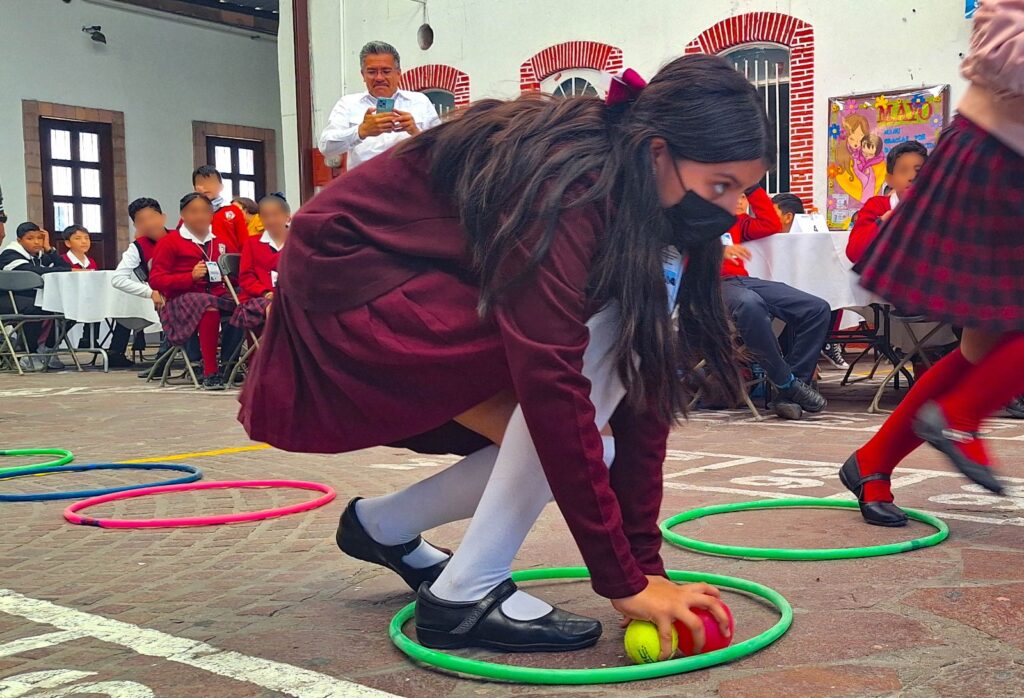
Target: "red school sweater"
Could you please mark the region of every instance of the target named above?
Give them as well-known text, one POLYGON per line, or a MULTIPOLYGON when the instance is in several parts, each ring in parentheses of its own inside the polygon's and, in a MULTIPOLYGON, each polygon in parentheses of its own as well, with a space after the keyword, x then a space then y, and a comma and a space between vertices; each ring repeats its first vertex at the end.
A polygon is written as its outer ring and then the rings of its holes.
POLYGON ((892 209, 891 195, 881 195, 870 198, 859 211, 848 241, 846 252, 848 259, 855 264, 859 262, 877 237, 880 229, 880 218, 892 209))
POLYGON ((261 297, 267 293, 275 290, 272 272, 276 272, 280 253, 270 243, 263 240, 263 236, 251 236, 247 241, 242 253, 239 271, 239 283, 246 297, 252 298, 261 297))
POLYGON ((149 280, 150 286, 161 293, 169 301, 176 297, 188 292, 207 293, 217 296, 225 295, 227 290, 223 282, 210 283, 207 276, 195 282, 192 277, 192 270, 199 261, 217 261, 221 255, 230 251, 225 243, 215 235, 211 236, 203 246, 182 236, 181 231, 175 230, 166 235, 157 243, 152 262, 149 280))
MULTIPOLYGON (((763 188, 758 188, 747 196, 754 215, 743 214, 739 215, 736 222, 729 231, 733 244, 738 245, 744 242, 761 239, 781 232, 781 221, 767 192, 763 188)), ((735 259, 725 258, 721 272, 721 277, 738 276, 749 276, 742 259, 735 259)))

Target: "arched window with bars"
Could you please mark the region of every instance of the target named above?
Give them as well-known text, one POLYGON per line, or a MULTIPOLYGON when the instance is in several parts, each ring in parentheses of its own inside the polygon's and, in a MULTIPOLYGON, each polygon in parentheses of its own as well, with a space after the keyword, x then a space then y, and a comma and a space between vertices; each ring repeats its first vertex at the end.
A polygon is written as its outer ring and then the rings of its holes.
POLYGON ((769 43, 746 43, 720 53, 754 85, 762 99, 771 124, 776 143, 777 159, 775 167, 768 171, 763 183, 767 191, 772 194, 790 191, 790 51, 787 47, 769 43))

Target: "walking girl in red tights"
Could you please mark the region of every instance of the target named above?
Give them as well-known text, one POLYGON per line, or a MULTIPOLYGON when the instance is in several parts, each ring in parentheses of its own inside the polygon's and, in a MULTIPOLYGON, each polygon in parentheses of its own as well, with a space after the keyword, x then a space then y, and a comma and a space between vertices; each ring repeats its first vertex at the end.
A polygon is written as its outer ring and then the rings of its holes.
POLYGON ((898 307, 965 327, 960 348, 943 358, 916 383, 876 435, 849 458, 839 473, 844 484, 858 496, 862 515, 869 524, 903 527, 908 517, 894 504, 889 479, 895 467, 924 441, 941 451, 966 477, 996 493, 1003 491, 979 432, 980 422, 1024 392, 1024 85, 1024 0, 984 0, 976 13, 971 48, 961 70, 971 84, 958 107, 959 113, 922 169, 907 198, 890 218, 862 273, 861 283, 898 307))

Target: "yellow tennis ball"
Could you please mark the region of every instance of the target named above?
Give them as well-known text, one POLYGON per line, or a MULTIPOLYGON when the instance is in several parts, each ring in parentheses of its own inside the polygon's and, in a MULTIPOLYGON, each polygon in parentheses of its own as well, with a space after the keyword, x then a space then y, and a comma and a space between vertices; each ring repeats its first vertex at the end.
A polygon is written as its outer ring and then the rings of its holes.
MULTIPOLYGON (((658 662, 661 648, 657 627, 652 622, 633 620, 626 628, 624 640, 626 655, 636 664, 642 664, 658 662)), ((678 650, 678 635, 676 630, 673 626, 672 633, 672 654, 678 650)))

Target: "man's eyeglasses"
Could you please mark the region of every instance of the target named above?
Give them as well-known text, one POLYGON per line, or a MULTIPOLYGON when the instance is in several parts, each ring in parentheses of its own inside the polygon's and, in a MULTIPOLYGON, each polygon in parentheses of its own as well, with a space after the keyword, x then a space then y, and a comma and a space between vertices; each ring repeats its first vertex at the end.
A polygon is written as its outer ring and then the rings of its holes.
POLYGON ((373 78, 379 77, 389 78, 395 71, 395 69, 389 68, 372 68, 368 69, 364 69, 363 73, 367 76, 373 78))

